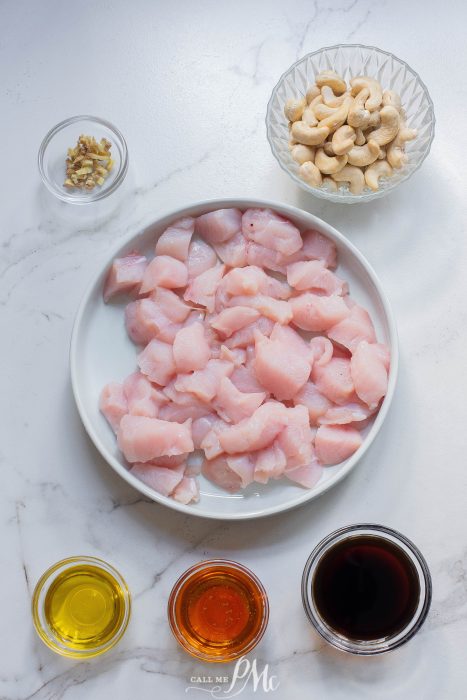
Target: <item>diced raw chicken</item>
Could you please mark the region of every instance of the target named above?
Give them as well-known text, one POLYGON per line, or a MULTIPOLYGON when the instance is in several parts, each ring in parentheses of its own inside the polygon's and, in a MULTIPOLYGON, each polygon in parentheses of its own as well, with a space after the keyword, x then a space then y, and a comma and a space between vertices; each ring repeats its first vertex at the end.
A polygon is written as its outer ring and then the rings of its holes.
POLYGON ((140 415, 153 418, 158 417, 159 408, 168 401, 162 392, 158 391, 150 381, 141 372, 135 372, 128 376, 123 383, 123 390, 127 401, 128 409, 128 413, 132 415, 140 415))
POLYGON ((365 404, 357 402, 353 402, 340 406, 330 407, 323 416, 320 417, 318 421, 320 425, 340 425, 364 421, 368 419, 372 412, 365 404))
POLYGON ((315 440, 315 448, 318 459, 322 464, 329 465, 339 464, 350 457, 362 444, 362 439, 360 433, 353 428, 346 426, 337 426, 323 425, 318 428, 315 440))
POLYGON ((323 470, 322 466, 315 457, 309 464, 293 468, 284 472, 284 475, 290 480, 306 488, 311 489, 318 482, 321 477, 323 470))
POLYGON ((228 349, 225 345, 221 345, 219 355, 219 359, 228 361, 233 363, 235 367, 239 367, 245 363, 246 359, 246 351, 241 348, 228 349))
POLYGON ((343 280, 326 268, 323 260, 312 260, 298 262, 288 265, 287 270, 287 280, 290 285, 299 291, 308 290, 317 293, 322 293, 326 295, 345 295, 348 291, 348 284, 343 280))
POLYGON ((302 250, 305 260, 322 260, 328 268, 335 268, 337 264, 337 251, 334 242, 316 230, 309 230, 302 233, 303 246, 302 250))
POLYGON ((201 448, 201 444, 204 439, 211 429, 215 423, 219 420, 216 414, 212 413, 208 413, 204 416, 193 420, 192 429, 192 437, 195 448, 197 450, 201 448))
POLYGON ((168 468, 172 469, 177 467, 181 465, 185 465, 190 453, 186 454, 167 456, 162 456, 151 460, 150 464, 154 464, 156 466, 168 468))
POLYGON ((175 337, 173 345, 173 356, 177 372, 184 373, 203 369, 206 365, 211 356, 211 349, 206 339, 202 323, 196 322, 178 331, 175 337))
POLYGON ((226 422, 219 418, 216 418, 211 427, 201 442, 200 447, 204 452, 207 459, 214 459, 223 453, 223 449, 221 446, 219 436, 229 426, 226 422))
POLYGON ((194 230, 195 220, 191 217, 184 217, 170 225, 160 236, 156 244, 155 251, 156 255, 161 255, 170 256, 184 262, 187 260, 190 243, 194 230))
POLYGON ((254 481, 255 462, 252 456, 247 454, 233 456, 227 457, 227 463, 230 469, 239 476, 241 488, 245 488, 254 481))
POLYGON ((147 462, 155 458, 165 455, 171 456, 191 452, 194 448, 191 433, 191 419, 182 424, 140 416, 125 415, 121 420, 117 435, 118 444, 125 457, 130 463, 139 462, 147 462))
POLYGON ((314 358, 313 350, 306 342, 299 333, 297 333, 292 327, 276 324, 269 338, 273 341, 279 341, 291 349, 294 353, 302 356, 309 364, 311 369, 314 358))
POLYGON ((240 366, 235 368, 230 378, 233 384, 241 391, 247 393, 263 392, 266 389, 259 383, 253 366, 240 366))
POLYGON ((256 459, 254 475, 254 480, 260 483, 266 484, 270 478, 278 479, 283 474, 287 463, 286 456, 279 446, 276 440, 272 445, 256 452, 256 459))
POLYGON ((376 335, 374 327, 368 312, 361 306, 354 304, 350 310, 348 316, 338 323, 330 328, 327 332, 329 338, 343 346, 353 353, 358 345, 363 339, 372 344, 376 342, 376 335))
POLYGON ((222 488, 230 492, 235 492, 241 489, 241 479, 237 473, 232 470, 229 466, 225 454, 214 459, 204 461, 202 467, 202 474, 208 479, 222 488))
POLYGON ((256 409, 261 405, 266 398, 267 394, 265 392, 251 393, 240 392, 228 377, 223 377, 220 382, 215 401, 216 412, 227 422, 237 423, 253 414, 256 409))
POLYGON ((325 331, 329 328, 342 320, 349 315, 350 311, 344 300, 339 296, 320 296, 307 292, 290 299, 289 304, 293 313, 293 323, 303 330, 319 332, 325 331))
POLYGON ((137 289, 141 283, 147 263, 146 257, 133 253, 124 257, 115 259, 110 269, 105 282, 103 296, 106 304, 114 295, 125 292, 130 292, 137 289))
POLYGON ((332 358, 325 366, 315 365, 314 364, 311 377, 319 392, 325 396, 331 401, 339 405, 347 404, 354 394, 354 385, 351 373, 350 360, 342 358, 332 358))
POLYGON ((186 305, 176 293, 169 289, 158 287, 151 294, 150 298, 159 308, 166 318, 175 323, 182 323, 186 320, 192 309, 192 307, 186 305))
POLYGON ((329 362, 333 356, 334 348, 329 339, 323 336, 316 336, 310 339, 310 347, 313 353, 314 364, 321 366, 323 366, 329 362))
POLYGON ((262 291, 264 284, 266 275, 260 267, 251 265, 246 267, 230 270, 225 276, 222 283, 223 289, 232 296, 241 295, 255 295, 262 291))
POLYGON ((155 302, 150 299, 141 299, 130 303, 126 306, 125 313, 125 323, 128 334, 132 341, 139 345, 146 345, 151 339, 156 337, 165 342, 173 342, 176 333, 181 326, 173 323, 163 314, 160 308, 155 302))
POLYGON ((388 348, 384 345, 376 343, 369 343, 364 340, 359 343, 355 350, 350 362, 350 369, 357 396, 368 405, 370 409, 376 409, 380 401, 386 394, 388 385, 389 353, 388 348))
POLYGON ((204 369, 196 371, 190 375, 178 375, 175 385, 177 391, 188 392, 193 394, 203 401, 208 402, 212 400, 217 393, 222 377, 231 375, 235 367, 232 363, 214 359, 210 359, 204 369))
POLYGON ((196 450, 189 454, 187 460, 185 470, 185 476, 190 476, 194 477, 199 475, 201 473, 201 469, 204 458, 204 456, 200 450, 196 450))
POLYGON ((249 306, 258 310, 264 316, 274 321, 285 325, 291 321, 293 313, 292 308, 288 301, 280 300, 261 294, 252 296, 233 296, 229 301, 229 306, 249 306))
POLYGON ((195 420, 209 414, 210 410, 208 405, 196 404, 189 404, 183 405, 170 402, 160 408, 158 416, 161 420, 168 421, 173 421, 179 423, 184 423, 189 419, 195 420))
POLYGON ((292 399, 309 378, 311 367, 310 363, 302 353, 291 347, 284 341, 269 339, 257 333, 255 345, 256 353, 254 364, 254 370, 259 382, 279 400, 285 400, 292 399))
POLYGON ((230 349, 234 349, 238 347, 244 348, 253 343, 255 338, 255 332, 259 332, 268 337, 272 331, 274 324, 272 320, 261 315, 257 320, 232 334, 232 336, 225 341, 225 345, 230 349))
POLYGON ((174 375, 176 371, 172 345, 161 341, 157 339, 153 339, 137 357, 137 361, 141 371, 144 374, 152 381, 162 386, 166 385, 174 375))
POLYGON ((199 488, 195 478, 188 476, 184 476, 175 489, 172 495, 175 500, 183 504, 188 504, 191 502, 199 502, 199 488))
POLYGON ((183 465, 174 469, 170 469, 154 465, 149 463, 147 464, 137 463, 131 468, 130 473, 158 493, 166 497, 173 493, 176 488, 182 481, 184 468, 183 465))
POLYGON ((253 242, 249 242, 247 250, 247 261, 248 265, 261 266, 265 268, 286 275, 286 264, 280 261, 280 254, 273 250, 253 242))
POLYGON ((195 232, 210 244, 224 243, 230 239, 242 229, 242 214, 239 209, 231 208, 226 209, 221 209, 207 213, 198 217, 195 224, 195 232))
POLYGON ((319 392, 313 382, 307 382, 293 398, 294 405, 302 405, 307 408, 311 425, 317 425, 320 417, 325 415, 326 413, 333 405, 324 395, 319 392))
POLYGON ((99 408, 114 431, 117 432, 121 419, 128 411, 127 401, 123 390, 123 386, 116 382, 111 382, 105 386, 101 393, 99 404, 99 408))
POLYGON ((187 392, 182 392, 178 391, 175 387, 176 381, 177 383, 177 378, 174 378, 168 383, 162 391, 163 395, 169 400, 178 405, 183 406, 201 406, 205 407, 205 404, 192 394, 187 392))
POLYGON ((225 265, 219 265, 219 266, 211 268, 192 279, 187 288, 184 295, 184 299, 206 307, 210 313, 214 311, 215 294, 218 285, 225 272, 225 265))
POLYGON ((239 330, 250 324, 260 317, 260 312, 256 309, 245 306, 235 306, 223 310, 210 321, 210 325, 218 331, 223 338, 231 336, 234 332, 239 330))
POLYGON ((193 279, 209 269, 217 265, 218 259, 216 252, 209 244, 204 241, 199 239, 195 239, 190 243, 188 257, 186 263, 188 270, 189 279, 193 279))
POLYGON ((311 462, 313 457, 313 434, 310 427, 308 411, 306 406, 298 405, 293 408, 288 408, 287 411, 288 422, 277 438, 278 445, 286 456, 287 465, 285 471, 301 466, 305 466, 311 462))
POLYGON ((148 265, 145 270, 140 290, 140 294, 144 294, 152 291, 157 287, 174 288, 186 287, 188 280, 188 271, 187 267, 184 263, 177 259, 167 255, 157 255, 148 265))
POLYGON ((224 263, 230 267, 237 268, 241 268, 247 264, 247 242, 242 232, 240 231, 225 242, 214 244, 213 245, 218 256, 222 261, 224 263))
POLYGON ((244 420, 239 423, 224 430, 219 436, 220 444, 223 450, 229 454, 252 451, 261 449, 270 445, 288 422, 287 411, 284 405, 278 402, 267 402, 259 407, 250 418, 244 420))
POLYGON ((302 246, 302 240, 299 229, 288 220, 280 215, 269 209, 249 209, 243 214, 242 223, 242 229, 245 236, 250 240, 256 243, 276 251, 284 255, 290 255, 299 250, 302 246))

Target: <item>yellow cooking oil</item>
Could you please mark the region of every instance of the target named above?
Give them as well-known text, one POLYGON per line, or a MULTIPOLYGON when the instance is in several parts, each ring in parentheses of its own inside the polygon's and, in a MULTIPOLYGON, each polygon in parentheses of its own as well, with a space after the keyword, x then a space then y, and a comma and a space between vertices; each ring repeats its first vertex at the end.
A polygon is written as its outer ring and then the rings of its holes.
POLYGON ((80 651, 92 650, 108 644, 121 627, 126 614, 127 590, 105 569, 89 564, 83 563, 64 570, 53 580, 47 591, 44 602, 44 616, 51 631, 61 643, 69 649, 80 651))

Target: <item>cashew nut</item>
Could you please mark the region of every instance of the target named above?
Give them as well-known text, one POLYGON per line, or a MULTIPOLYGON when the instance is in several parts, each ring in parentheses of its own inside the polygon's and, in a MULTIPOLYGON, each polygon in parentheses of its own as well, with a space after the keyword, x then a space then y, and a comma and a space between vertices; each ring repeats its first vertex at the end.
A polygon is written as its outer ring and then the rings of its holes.
POLYGON ((330 107, 339 107, 343 102, 347 93, 343 93, 342 95, 338 96, 335 95, 332 89, 329 85, 324 85, 321 89, 321 93, 323 100, 324 104, 330 107))
POLYGON ((387 160, 392 167, 398 169, 402 167, 407 163, 408 159, 407 155, 404 152, 404 148, 405 142, 414 139, 417 134, 417 130, 407 128, 405 125, 400 128, 398 133, 394 140, 389 145, 387 149, 387 160))
POLYGON ((338 106, 333 108, 321 103, 322 104, 317 104, 314 108, 314 112, 318 120, 323 120, 328 117, 333 116, 339 108, 338 106))
POLYGON ((328 141, 326 141, 322 146, 324 151, 327 156, 335 156, 336 154, 333 147, 332 142, 328 141))
POLYGON ((395 138, 399 130, 400 120, 399 112, 393 106, 385 106, 380 110, 381 122, 381 126, 376 130, 371 133, 371 139, 377 142, 381 146, 387 144, 395 138))
POLYGON ((329 191, 337 192, 337 185, 335 181, 330 177, 324 177, 322 180, 322 186, 323 188, 328 190, 329 191))
POLYGON ((356 138, 356 133, 352 126, 347 125, 343 125, 335 131, 332 137, 332 148, 335 155, 343 155, 349 152, 353 148, 356 138))
POLYGON ((348 152, 348 160, 349 164, 361 167, 366 166, 377 160, 381 152, 379 145, 374 140, 370 140, 368 143, 362 146, 355 146, 348 152))
POLYGON ((301 119, 301 117, 306 106, 306 98, 291 98, 286 101, 284 108, 284 113, 289 121, 294 122, 301 119))
POLYGON ((314 163, 323 174, 333 174, 341 170, 346 164, 348 159, 348 155, 334 156, 327 156, 323 148, 319 148, 316 152, 314 163))
POLYGON ((339 95, 347 91, 347 86, 345 82, 338 74, 333 71, 329 70, 325 70, 316 76, 315 82, 318 87, 328 86, 332 88, 333 92, 338 95, 339 95))
POLYGON ((366 183, 369 187, 375 191, 379 189, 379 178, 384 177, 389 177, 393 174, 393 169, 386 160, 379 160, 372 164, 366 169, 364 178, 366 183))
POLYGON ((317 126, 318 120, 315 114, 315 108, 317 105, 322 103, 322 97, 320 93, 314 97, 308 105, 304 111, 302 117, 302 121, 303 121, 310 126, 317 126))
POLYGON ((363 146, 366 142, 366 138, 362 130, 363 129, 357 128, 356 131, 356 137, 355 144, 359 146, 363 146))
POLYGON ((377 109, 380 105, 382 101, 382 88, 378 81, 367 76, 359 76, 350 80, 351 90, 351 94, 354 96, 358 94, 363 88, 368 88, 370 92, 370 95, 365 103, 365 108, 371 112, 377 109))
POLYGON ((296 144, 291 150, 291 155, 292 159, 300 165, 308 161, 314 162, 315 154, 315 148, 311 147, 301 144, 296 144))
POLYGON ((378 157, 378 160, 381 160, 386 159, 387 151, 388 150, 384 148, 380 148, 380 153, 378 157))
POLYGON ((312 85, 307 89, 306 94, 306 98, 307 104, 310 104, 316 97, 321 95, 321 91, 319 87, 316 85, 312 85))
POLYGON ((346 165, 343 169, 336 173, 332 174, 332 178, 337 182, 348 182, 349 186, 350 192, 354 194, 359 194, 363 190, 365 183, 365 178, 362 170, 358 167, 350 165, 346 165))
POLYGON ((375 129, 379 127, 381 123, 381 115, 379 110, 375 110, 375 111, 370 113, 370 117, 368 123, 367 128, 371 129, 375 129))
POLYGON ((384 90, 382 96, 383 106, 392 106, 400 112, 401 108, 401 99, 398 93, 392 90, 384 90))
POLYGON ((308 161, 300 165, 299 169, 299 173, 302 178, 309 184, 315 187, 319 187, 322 183, 322 179, 321 172, 313 162, 308 161))
POLYGON ((338 127, 342 126, 347 118, 349 108, 351 104, 352 98, 347 96, 342 105, 333 112, 333 114, 320 121, 319 126, 322 127, 328 127, 331 132, 335 131, 338 127))
POLYGON ((347 121, 352 127, 366 129, 370 119, 370 112, 365 107, 365 103, 370 96, 370 92, 368 88, 364 88, 356 95, 352 105, 351 105, 349 109, 347 121))
POLYGON ((326 126, 321 125, 314 127, 312 127, 302 121, 297 121, 292 124, 291 131, 292 137, 302 144, 309 145, 319 145, 324 142, 331 130, 326 126))

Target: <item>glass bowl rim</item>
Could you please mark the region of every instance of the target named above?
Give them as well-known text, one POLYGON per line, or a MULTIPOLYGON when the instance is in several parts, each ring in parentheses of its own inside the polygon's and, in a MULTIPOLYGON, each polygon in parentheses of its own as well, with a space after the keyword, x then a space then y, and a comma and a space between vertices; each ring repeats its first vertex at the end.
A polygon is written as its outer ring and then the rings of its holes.
POLYGON ((342 527, 330 533, 317 544, 306 561, 302 576, 301 588, 302 602, 307 618, 322 638, 334 647, 342 651, 356 655, 375 655, 391 651, 406 643, 417 633, 424 623, 430 609, 432 597, 432 580, 429 568, 424 556, 415 544, 408 538, 397 530, 386 526, 373 523, 359 523, 342 527), (409 554, 404 550, 412 563, 416 562, 421 569, 417 573, 417 578, 425 585, 420 587, 420 598, 419 605, 412 618, 402 630, 392 638, 368 641, 362 643, 344 638, 335 632, 322 620, 317 611, 310 591, 312 566, 316 564, 327 549, 335 542, 352 536, 366 533, 365 530, 376 536, 391 542, 395 541, 409 550, 409 554))
POLYGON ((125 580, 118 570, 112 565, 100 558, 87 555, 76 555, 71 557, 67 557, 58 561, 47 568, 38 580, 34 588, 31 604, 31 608, 34 627, 41 641, 53 651, 62 656, 78 659, 85 659, 100 655, 112 648, 120 641, 128 626, 131 614, 131 593, 125 580), (68 648, 65 644, 61 645, 56 642, 56 638, 48 627, 43 624, 41 617, 42 607, 40 599, 42 594, 51 584, 55 580, 57 572, 61 569, 71 568, 75 565, 83 563, 92 565, 111 574, 116 580, 124 593, 124 614, 121 624, 110 640, 99 646, 89 649, 82 650, 68 648))
POLYGON ((237 561, 221 558, 215 558, 198 562, 184 571, 175 582, 170 593, 167 606, 167 613, 170 629, 176 640, 185 651, 198 660, 215 663, 224 663, 234 661, 248 653, 259 643, 266 631, 269 619, 269 602, 266 590, 257 575, 247 567, 237 561), (246 644, 243 649, 231 654, 214 657, 195 649, 187 643, 178 626, 175 611, 176 602, 182 586, 187 581, 199 570, 213 567, 219 565, 227 566, 233 570, 238 570, 245 574, 256 588, 260 591, 263 605, 261 623, 255 637, 246 644))
POLYGON ((346 44, 342 43, 323 47, 306 54, 289 66, 281 75, 272 90, 267 106, 265 120, 267 138, 272 154, 283 171, 290 176, 301 189, 319 198, 336 203, 345 204, 365 203, 382 197, 391 192, 409 179, 414 173, 418 171, 430 152, 435 133, 436 120, 433 101, 426 85, 418 73, 408 63, 391 52, 379 48, 375 46, 356 43, 346 44), (407 172, 389 187, 375 191, 354 195, 347 190, 339 194, 321 188, 313 187, 293 172, 282 162, 271 134, 272 104, 280 87, 286 76, 290 73, 300 64, 312 57, 327 51, 337 50, 345 48, 369 50, 389 57, 401 64, 414 76, 422 88, 430 110, 430 134, 422 155, 412 170, 407 172))
POLYGON ((39 148, 37 159, 38 167, 42 180, 48 191, 62 201, 78 205, 85 205, 105 198, 115 191, 120 185, 127 174, 129 162, 128 149, 126 141, 122 133, 117 127, 107 120, 88 114, 81 114, 63 120, 51 128, 44 137, 39 148), (74 197, 65 190, 62 192, 58 186, 47 174, 44 165, 45 156, 48 146, 56 135, 61 131, 72 124, 85 120, 90 121, 105 127, 119 140, 122 153, 120 166, 113 182, 106 188, 101 189, 94 194, 90 194, 86 199, 79 199, 74 197))

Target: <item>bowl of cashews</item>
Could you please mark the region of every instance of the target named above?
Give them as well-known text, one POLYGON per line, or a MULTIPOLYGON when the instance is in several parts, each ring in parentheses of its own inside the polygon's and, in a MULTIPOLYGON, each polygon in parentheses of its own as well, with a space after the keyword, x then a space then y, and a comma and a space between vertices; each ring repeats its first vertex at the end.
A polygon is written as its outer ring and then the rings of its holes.
POLYGON ((421 165, 429 153, 434 134, 435 120, 433 104, 427 89, 418 74, 404 62, 390 53, 373 47, 354 44, 327 47, 308 54, 293 65, 281 76, 269 100, 266 119, 267 133, 272 152, 279 164, 299 186, 318 197, 341 203, 365 202, 386 195, 408 179, 421 165))

